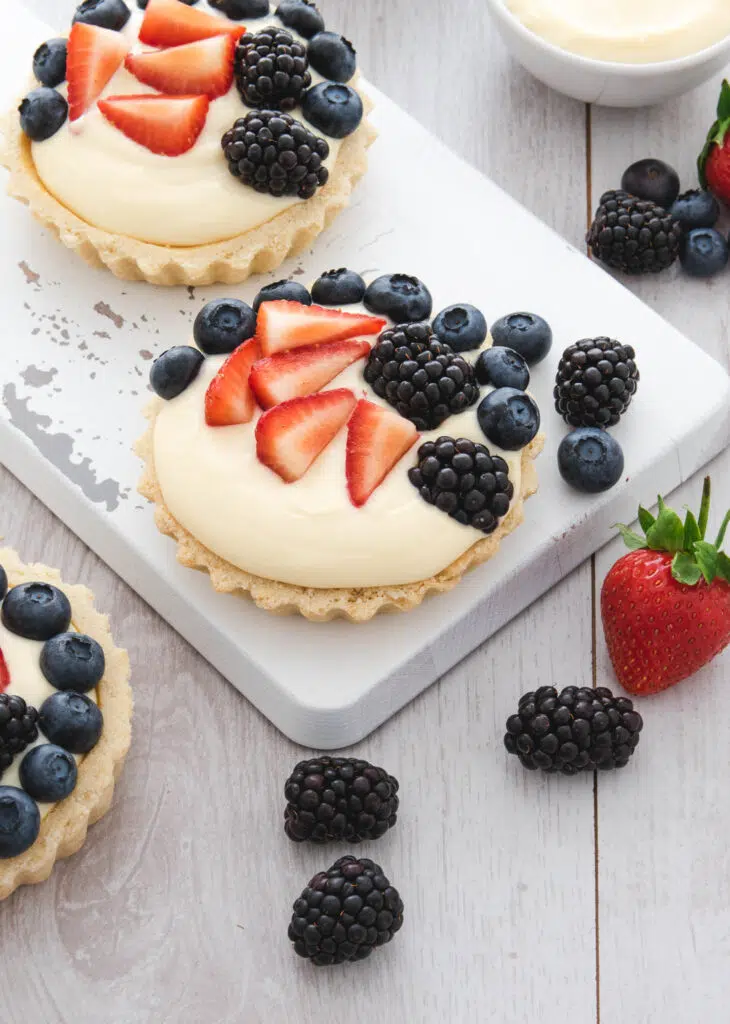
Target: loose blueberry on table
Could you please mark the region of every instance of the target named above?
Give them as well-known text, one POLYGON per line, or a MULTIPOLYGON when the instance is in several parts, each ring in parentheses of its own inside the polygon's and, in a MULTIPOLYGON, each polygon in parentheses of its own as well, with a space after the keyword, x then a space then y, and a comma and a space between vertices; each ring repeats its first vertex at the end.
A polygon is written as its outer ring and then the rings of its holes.
POLYGON ((65 593, 49 583, 30 581, 7 589, 7 573, 0 567, 1 620, 4 628, 11 633, 38 644, 38 671, 56 691, 37 709, 12 690, 23 685, 23 679, 15 677, 0 649, 0 776, 19 758, 18 772, 21 788, 0 783, 0 858, 16 857, 29 849, 37 839, 41 828, 41 815, 37 802, 56 803, 72 793, 77 783, 78 771, 75 756, 89 753, 100 739, 103 726, 102 711, 86 694, 96 687, 104 675, 105 661, 103 649, 94 638, 68 630, 71 623, 71 606, 65 593))

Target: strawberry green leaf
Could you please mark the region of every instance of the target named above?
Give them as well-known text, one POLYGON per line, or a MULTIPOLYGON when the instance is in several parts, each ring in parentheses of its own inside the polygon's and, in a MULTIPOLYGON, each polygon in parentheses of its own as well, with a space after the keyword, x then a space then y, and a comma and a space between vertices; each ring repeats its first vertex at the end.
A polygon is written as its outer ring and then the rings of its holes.
POLYGON ((638 515, 638 519, 642 529, 646 533, 655 522, 655 517, 647 510, 643 506, 639 506, 638 515))
POLYGON ((714 580, 717 574, 717 567, 718 553, 715 547, 708 542, 704 541, 695 542, 694 549, 695 559, 700 570, 708 585, 714 580))
POLYGON ((704 478, 703 489, 698 524, 702 540, 704 540, 706 534, 709 518, 711 495, 711 481, 709 476, 704 478))
POLYGON ((623 524, 615 524, 615 528, 619 531, 626 545, 632 550, 638 550, 646 547, 646 540, 623 524))
POLYGON ((672 562, 672 574, 673 578, 684 585, 693 586, 697 584, 702 576, 701 570, 692 556, 686 552, 681 551, 676 553, 672 562))
POLYGON ((730 84, 728 80, 724 80, 721 89, 717 110, 717 117, 718 121, 730 120, 730 84))
POLYGON ((684 529, 684 539, 683 548, 687 551, 692 551, 693 545, 703 539, 696 519, 693 513, 688 510, 686 515, 684 529))
POLYGON ((717 567, 718 575, 727 582, 730 583, 730 557, 723 552, 718 552, 717 567))
POLYGON ((664 506, 655 522, 647 532, 646 542, 649 548, 660 551, 677 552, 682 550, 684 543, 684 526, 678 514, 664 506))
POLYGON ((728 511, 722 523, 715 543, 715 547, 720 550, 724 541, 726 532, 730 523, 730 511, 728 511))

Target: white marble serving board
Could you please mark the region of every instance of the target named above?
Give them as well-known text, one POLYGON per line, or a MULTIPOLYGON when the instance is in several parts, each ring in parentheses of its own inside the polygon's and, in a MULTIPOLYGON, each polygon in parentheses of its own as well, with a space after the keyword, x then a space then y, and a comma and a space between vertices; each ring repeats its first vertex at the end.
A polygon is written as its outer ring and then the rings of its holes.
MULTIPOLYGON (((306 282, 328 267, 347 265, 361 272, 404 271, 424 278, 440 304, 467 300, 483 308, 489 320, 520 307, 540 312, 554 325, 554 352, 534 371, 532 389, 540 404, 548 443, 538 463, 541 490, 527 505, 526 521, 490 562, 471 573, 450 595, 433 598, 409 614, 380 616, 368 624, 312 624, 299 617, 272 617, 241 598, 213 593, 205 576, 177 565, 174 544, 156 531, 150 506, 135 492, 140 466, 130 447, 142 430, 150 362, 162 349, 187 340, 193 315, 214 295, 233 293, 251 300, 264 278, 234 288, 166 289, 122 282, 75 259, 11 199, 1 198, 0 293, 4 325, 0 354, 0 460, 123 577, 282 731, 304 745, 329 749, 351 744, 375 728, 608 540, 613 522, 632 519, 638 499, 672 490, 727 444, 730 382, 719 365, 482 176, 452 154, 390 101, 373 90, 379 139, 372 151, 370 170, 349 207, 312 250, 265 280, 291 275, 306 282), (626 478, 606 496, 588 497, 571 492, 558 477, 554 452, 565 429, 551 404, 552 381, 559 353, 571 340, 600 334, 615 336, 636 346, 642 377, 638 399, 616 432, 626 454, 626 478)), ((6 38, 0 70, 0 97, 5 105, 27 72, 29 52, 50 31, 18 7, 12 43, 6 38)))

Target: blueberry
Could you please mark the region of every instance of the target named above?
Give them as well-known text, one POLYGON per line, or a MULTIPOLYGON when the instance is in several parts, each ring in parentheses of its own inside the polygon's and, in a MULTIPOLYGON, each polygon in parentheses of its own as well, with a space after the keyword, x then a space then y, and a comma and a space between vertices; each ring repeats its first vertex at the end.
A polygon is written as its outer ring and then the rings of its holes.
POLYGON ((210 5, 221 12, 231 20, 237 21, 247 18, 258 18, 268 16, 270 12, 269 5, 269 0, 209 0, 210 5))
POLYGON ((195 319, 193 329, 194 339, 201 351, 208 355, 228 354, 254 335, 256 326, 255 311, 246 303, 237 299, 222 298, 213 300, 201 308, 195 319))
POLYGON ((714 227, 720 216, 720 206, 714 195, 708 191, 698 189, 689 191, 679 196, 671 208, 670 212, 673 219, 679 222, 685 230, 707 227, 714 227))
POLYGON ((366 286, 362 277, 356 273, 345 268, 330 270, 323 274, 314 282, 311 292, 313 301, 318 304, 325 305, 346 305, 361 302, 365 294, 366 286))
POLYGON ((6 572, 0 564, 0 601, 4 597, 7 591, 8 581, 6 572))
POLYGON ((32 846, 38 835, 40 827, 40 812, 33 798, 19 788, 11 786, 0 786, 0 858, 6 859, 20 855, 32 846))
POLYGON ((680 180, 678 174, 672 167, 660 160, 649 158, 638 161, 631 165, 625 172, 622 178, 621 187, 624 191, 668 209, 672 206, 680 191, 680 180))
POLYGON ((432 326, 434 332, 440 340, 450 345, 453 350, 458 352, 479 348, 486 339, 487 331, 487 324, 482 312, 470 304, 454 304, 442 310, 435 318, 432 326))
POLYGON ((307 289, 300 283, 288 280, 281 280, 262 287, 253 301, 253 310, 257 313, 261 303, 269 301, 284 300, 297 302, 304 305, 312 305, 312 299, 307 289))
POLYGON ((39 582, 28 582, 17 585, 9 591, 2 604, 2 621, 6 628, 17 635, 33 640, 44 641, 57 634, 67 632, 71 618, 71 607, 68 599, 62 591, 50 584, 39 582))
POLYGON ((66 99, 59 93, 53 89, 44 86, 33 90, 21 101, 19 108, 21 129, 32 140, 38 142, 46 140, 55 134, 65 122, 68 114, 68 105, 66 99))
POLYGON ((19 774, 21 784, 26 792, 36 800, 50 803, 60 801, 69 795, 75 789, 77 778, 77 766, 74 756, 61 747, 50 743, 44 743, 30 749, 25 755, 20 763, 19 774))
POLYGON ((335 82, 348 82, 354 74, 357 66, 356 51, 350 42, 342 36, 336 33, 328 31, 321 31, 312 37, 308 45, 307 54, 310 66, 325 78, 335 82))
POLYGON ((302 101, 302 112, 307 121, 320 131, 333 138, 343 138, 355 131, 362 119, 364 110, 361 98, 356 91, 349 86, 327 82, 317 84, 305 92, 302 101))
POLYGON ((63 38, 53 38, 40 45, 33 56, 33 71, 36 78, 43 86, 54 88, 64 82, 66 77, 67 40, 63 38))
MULTIPOLYGON (((137 4, 138 8, 142 9, 146 9, 149 0, 137 0, 137 4)), ((180 0, 184 3, 189 6, 193 6, 199 2, 199 0, 180 0)))
POLYGON ((431 316, 432 306, 432 297, 425 285, 418 278, 402 274, 387 274, 379 277, 369 284, 365 292, 364 303, 369 311, 387 316, 396 323, 415 322, 427 320, 431 316))
POLYGON ((492 347, 480 353, 474 367, 477 380, 480 384, 499 388, 506 387, 523 391, 529 386, 530 374, 528 366, 524 358, 515 351, 505 347, 492 347))
POLYGON ((538 407, 532 397, 520 390, 510 387, 502 387, 487 395, 480 403, 477 409, 477 415, 480 427, 489 441, 505 450, 518 450, 526 446, 536 435, 540 426, 540 415, 538 407))
POLYGON ((83 694, 70 691, 59 691, 46 698, 39 710, 38 725, 49 741, 58 745, 75 754, 88 753, 97 743, 101 734, 103 723, 102 713, 96 704, 83 694))
POLYGON ((720 232, 713 228, 698 228, 689 232, 683 237, 680 248, 680 261, 685 272, 692 276, 704 278, 711 277, 723 270, 727 265, 730 253, 727 240, 720 232))
POLYGON ((609 434, 598 427, 582 427, 573 431, 563 438, 558 449, 558 465, 560 473, 564 480, 575 489, 588 493, 597 493, 608 490, 616 484, 621 477, 624 469, 624 457, 620 444, 609 434))
POLYGON ((102 648, 98 642, 87 635, 67 631, 50 638, 43 646, 40 656, 40 667, 44 676, 51 685, 60 690, 73 690, 77 692, 86 692, 94 688, 102 678, 105 670, 105 656, 102 648))
POLYGON ((551 328, 545 320, 537 315, 525 312, 517 312, 500 318, 492 326, 491 330, 493 345, 510 348, 519 353, 530 366, 543 360, 550 350, 553 338, 551 328))
POLYGON ((124 0, 84 0, 75 11, 72 21, 85 23, 112 30, 120 30, 126 25, 131 13, 124 0))
POLYGON ((276 9, 276 14, 284 25, 306 38, 310 38, 324 29, 324 19, 315 5, 308 0, 283 0, 276 9))
POLYGON ((176 346, 164 352, 153 362, 150 372, 150 385, 157 395, 166 400, 170 400, 181 394, 197 376, 204 359, 203 354, 197 349, 191 346, 176 346))

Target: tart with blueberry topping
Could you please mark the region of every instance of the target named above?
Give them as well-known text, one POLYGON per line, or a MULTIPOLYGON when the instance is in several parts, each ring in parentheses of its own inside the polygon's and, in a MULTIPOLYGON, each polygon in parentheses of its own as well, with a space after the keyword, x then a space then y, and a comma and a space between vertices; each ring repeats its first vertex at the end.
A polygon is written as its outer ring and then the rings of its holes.
POLYGON ((308 246, 347 202, 352 189, 366 169, 366 151, 376 134, 365 118, 370 104, 361 89, 355 51, 350 41, 326 28, 317 7, 308 0, 285 0, 275 7, 262 0, 149 0, 136 6, 129 0, 85 0, 77 9, 68 36, 47 40, 33 55, 33 85, 5 122, 2 161, 11 171, 9 191, 91 265, 105 265, 119 277, 168 284, 232 283, 277 267, 286 257, 308 246))
POLYGON ((539 411, 528 391, 528 363, 513 351, 508 359, 488 360, 491 343, 483 314, 474 306, 455 303, 433 316, 432 294, 418 278, 402 274, 383 275, 368 283, 351 269, 337 268, 322 274, 308 291, 298 282, 283 281, 267 286, 251 301, 216 299, 201 309, 194 324, 192 345, 181 341, 160 355, 151 367, 150 384, 156 395, 148 411, 150 427, 137 446, 146 467, 139 491, 154 502, 158 529, 176 540, 181 563, 208 572, 217 591, 248 593, 258 605, 272 611, 295 611, 315 621, 341 616, 360 622, 387 608, 412 609, 429 593, 450 590, 469 568, 491 558, 503 539, 522 522, 524 500, 537 489, 534 461, 542 446, 539 411))
POLYGON ((127 653, 113 645, 107 618, 95 610, 91 593, 85 586, 63 584, 57 571, 41 565, 24 565, 11 549, 0 549, 0 900, 20 885, 41 882, 48 877, 56 860, 74 854, 85 842, 88 826, 104 815, 111 805, 114 787, 129 747, 132 706, 127 653))

